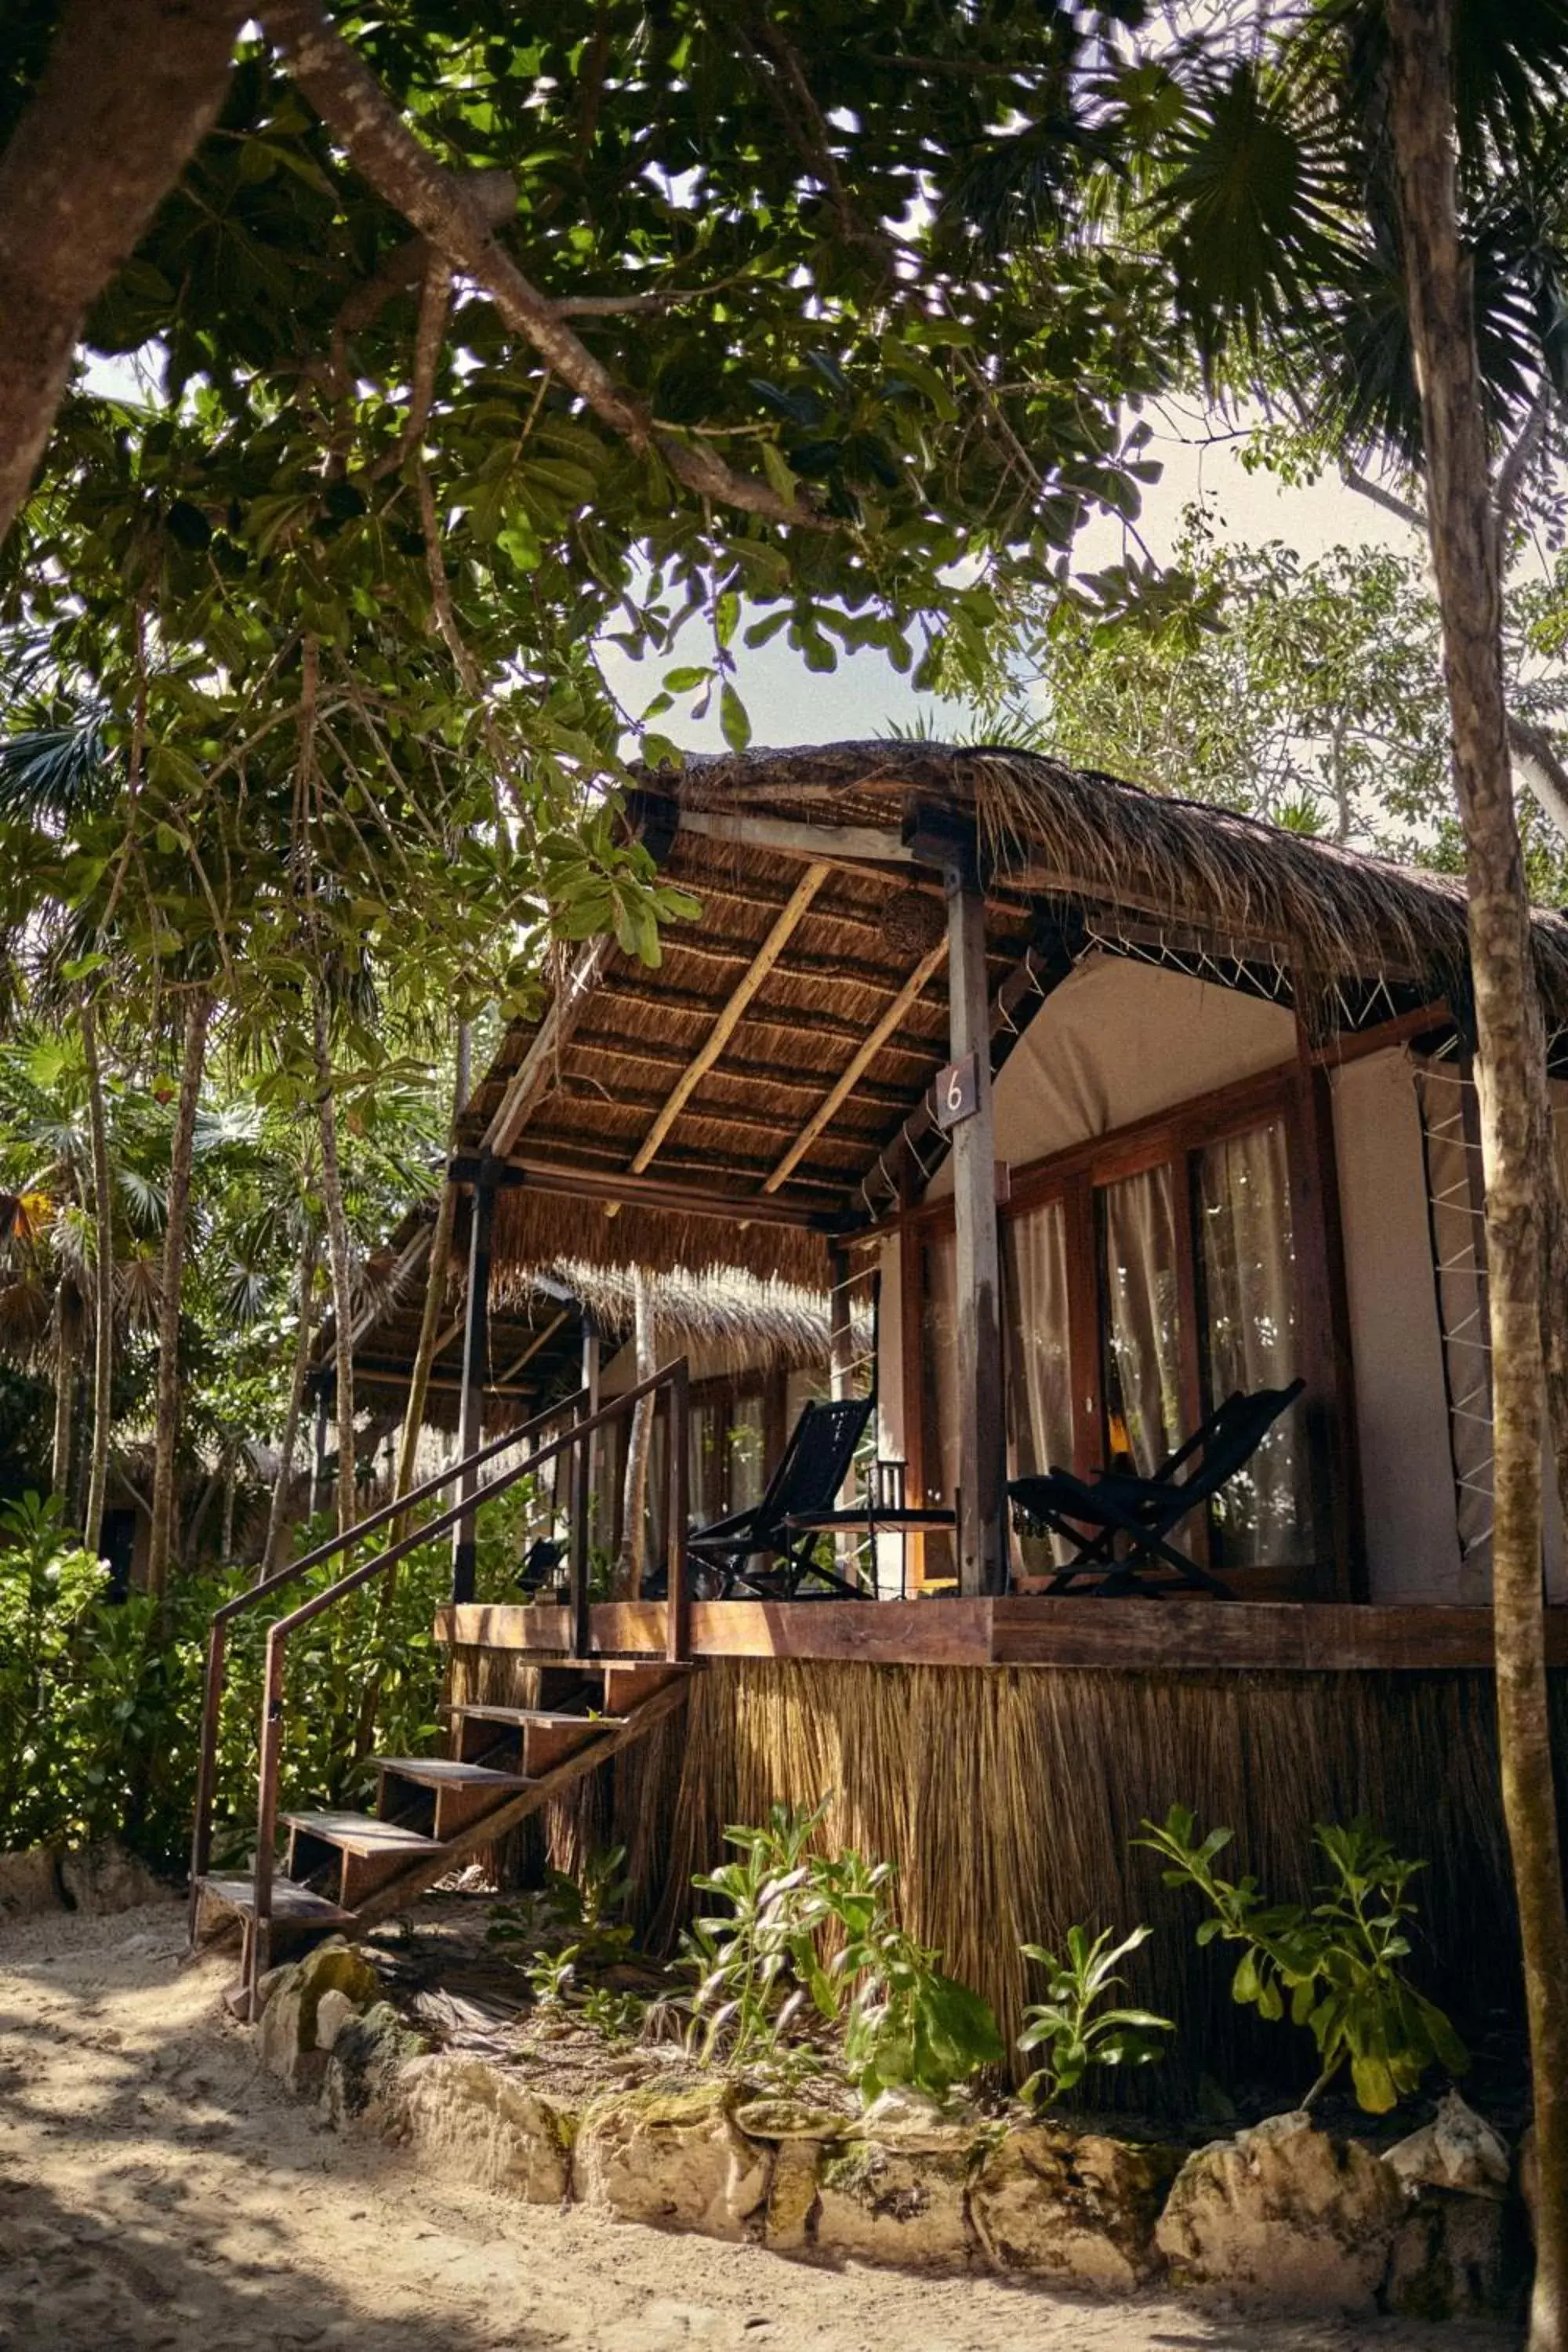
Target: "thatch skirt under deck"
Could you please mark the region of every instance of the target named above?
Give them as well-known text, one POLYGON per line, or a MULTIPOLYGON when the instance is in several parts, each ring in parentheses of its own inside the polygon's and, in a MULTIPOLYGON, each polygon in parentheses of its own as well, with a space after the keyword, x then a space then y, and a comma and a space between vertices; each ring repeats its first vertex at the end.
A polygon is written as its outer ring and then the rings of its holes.
MULTIPOLYGON (((1160 2083, 1140 2076, 1131 2095, 1180 2099, 1205 2072, 1230 2084, 1266 2077, 1299 2090, 1311 2078, 1310 2044, 1289 2026, 1263 2027, 1228 1998, 1234 1950, 1195 1948, 1198 1898, 1163 1887, 1156 1857, 1134 1846, 1142 1821, 1184 1801, 1205 1826, 1232 1825, 1231 1875, 1250 1871, 1280 1897, 1308 1893, 1312 1822, 1369 1814, 1403 1853, 1425 1858, 1415 1971, 1474 2039, 1521 2015, 1517 1939, 1499 1799, 1490 1676, 1481 1672, 1228 1674, 966 1668, 739 1661, 710 1663, 694 1673, 689 1704, 546 1817, 552 1860, 567 1867, 595 1843, 627 1845, 642 1922, 656 1948, 669 1948, 689 1907, 689 1874, 721 1858, 725 1823, 761 1822, 772 1802, 831 1797, 825 1838, 896 1862, 906 1923, 993 2001, 1011 2041, 1025 2000, 1039 1995, 1017 1948, 1022 1939, 1057 1944, 1069 1925, 1154 1926, 1157 1934, 1131 1964, 1136 1999, 1179 2021, 1181 2053, 1160 2083)), ((454 1652, 462 1691, 525 1705, 534 1669, 514 1653, 454 1652)), ((1568 1675, 1553 1676, 1560 1755, 1568 1750, 1568 1675)))

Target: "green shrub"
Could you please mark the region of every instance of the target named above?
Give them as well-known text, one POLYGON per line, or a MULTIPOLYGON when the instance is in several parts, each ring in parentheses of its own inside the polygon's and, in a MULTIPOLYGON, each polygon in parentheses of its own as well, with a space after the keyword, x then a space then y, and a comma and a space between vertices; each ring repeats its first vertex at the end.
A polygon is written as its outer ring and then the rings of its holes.
MULTIPOLYGON (((0 1510, 0 1848, 117 1836, 156 1866, 178 1870, 188 1850, 195 1798, 207 1629, 213 1609, 249 1580, 243 1570, 175 1579, 163 1612, 142 1593, 111 1601, 105 1570, 62 1526, 57 1507, 30 1496, 0 1510)), ((345 1802, 369 1794, 373 1747, 401 1754, 429 1748, 435 1737, 442 1664, 432 1637, 434 1609, 446 1595, 449 1567, 444 1547, 429 1545, 403 1562, 392 1594, 374 1582, 297 1633, 287 1653, 282 1790, 291 1807, 345 1802)), ((231 1627, 226 1695, 220 1727, 214 1854, 220 1863, 238 1859, 254 1846, 259 1709, 267 1624, 342 1572, 331 1561, 231 1627)))
POLYGON ((891 1866, 852 1851, 825 1858, 808 1848, 826 1808, 826 1800, 811 1811, 775 1805, 764 1827, 731 1826, 724 1833, 741 1858, 693 1877, 693 1885, 727 1902, 728 1911, 698 1917, 687 1939, 685 1958, 698 1979, 690 2002, 703 2055, 739 2067, 797 2069, 824 2062, 829 2037, 840 2033, 844 2070, 865 2099, 895 2084, 940 2098, 1005 2053, 995 2019, 983 1998, 939 1969, 940 1953, 919 1944, 890 1915, 891 1866))
POLYGON ((1110 1949, 1111 1930, 1102 1930, 1091 1942, 1084 1927, 1073 1926, 1068 1932, 1065 1958, 1034 1943, 1021 1946, 1024 1955, 1046 1971, 1047 2000, 1026 2008, 1018 2047, 1026 2053, 1044 2049, 1047 2058, 1022 2087, 1021 2096, 1031 2104, 1047 2105, 1078 2086, 1090 2067, 1142 2066, 1159 2062, 1165 2053, 1156 2035, 1174 2032, 1172 2021, 1139 2009, 1100 2009, 1098 2004, 1124 1984, 1114 1965, 1146 1942, 1152 1931, 1141 1926, 1110 1949))
POLYGON ((1235 1834, 1221 1827, 1196 1842, 1194 1818, 1185 1807, 1173 1806, 1163 1825, 1145 1822, 1146 1845, 1167 1859, 1166 1885, 1195 1886, 1214 1909, 1196 1932, 1200 1945, 1219 1939, 1244 1947, 1232 1983, 1233 1997, 1270 2021, 1284 2018, 1310 2031, 1320 2054, 1320 2074, 1301 2104, 1310 2105, 1348 2061, 1357 2102, 1366 2112, 1384 2113, 1417 2087, 1428 2067, 1437 2063, 1457 2075, 1468 2068, 1468 2054, 1446 2014, 1412 1987, 1401 1965, 1412 1949, 1405 1927, 1417 1913, 1405 1890, 1424 1864, 1401 1858, 1363 1816, 1346 1828, 1317 1824, 1312 1836, 1331 1870, 1314 1905, 1270 1904, 1251 1875, 1234 1883, 1218 1876, 1213 1864, 1235 1834))

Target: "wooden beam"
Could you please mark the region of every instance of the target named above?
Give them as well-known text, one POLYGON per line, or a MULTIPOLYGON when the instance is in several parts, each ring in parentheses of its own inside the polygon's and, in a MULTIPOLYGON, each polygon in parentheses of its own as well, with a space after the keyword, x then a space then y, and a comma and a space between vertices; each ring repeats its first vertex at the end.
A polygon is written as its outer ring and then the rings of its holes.
POLYGON ((831 869, 819 861, 809 866, 719 1015, 706 1042, 683 1071, 631 1162, 632 1173, 640 1174, 648 1165, 695 1089, 723 1052, 746 1009, 774 968, 784 947, 805 916, 831 869))
MULTIPOLYGON (((693 1603, 689 1617, 693 1658, 837 1660, 870 1666, 908 1664, 1139 1673, 1153 1678, 1191 1674, 1464 1671, 1489 1675, 1493 1657, 1493 1621, 1489 1608, 1424 1604, 1385 1605, 1256 1601, 1227 1606, 1204 1598, 1125 1599, 1108 1607, 1100 1599, 1068 1595, 1056 1598, 999 1597, 820 1606, 750 1601, 693 1603)), ((552 1606, 506 1604, 441 1609, 436 1616, 436 1640, 465 1650, 560 1657, 569 1640, 568 1612, 552 1606)), ((587 1645, 595 1656, 661 1657, 668 1639, 665 1603, 640 1601, 591 1605, 587 1645)), ((1568 1606, 1545 1611, 1548 1664, 1558 1673, 1568 1667, 1568 1606)))
POLYGON ((528 1157, 512 1157, 507 1166, 520 1181, 542 1192, 611 1201, 625 1206, 643 1206, 733 1223, 782 1224, 823 1232, 837 1230, 842 1219, 830 1213, 764 1198, 761 1195, 724 1193, 654 1178, 549 1162, 528 1157))
POLYGON ((539 1099, 553 1080, 559 1052, 571 1034, 598 982, 614 943, 608 938, 591 940, 575 960, 563 989, 552 1000, 521 1063, 507 1083, 506 1090, 485 1131, 479 1149, 486 1153, 503 1158, 510 1150, 539 1099))
POLYGON ((950 1054, 953 1063, 973 1062, 976 1109, 952 1130, 956 1251, 957 1397, 960 1435, 958 1561, 961 1593, 975 1596, 1005 1591, 1007 1570, 1000 1277, 990 1035, 990 1007, 984 951, 985 902, 972 853, 959 852, 944 867, 949 919, 950 1054))
POLYGON ((681 835, 717 840, 836 866, 908 866, 913 859, 897 832, 854 826, 822 826, 763 816, 722 814, 680 809, 678 826, 681 835))
MULTIPOLYGON (((831 1090, 766 1179, 763 1190, 770 1194, 782 1185, 851 1092, 857 1081, 948 956, 949 943, 945 938, 929 950, 871 1031, 868 1034, 831 1090)), ((982 987, 985 979, 982 959, 982 987)))
POLYGON ((486 1382, 486 1389, 493 1391, 513 1378, 570 1318, 572 1308, 564 1307, 534 1335, 526 1348, 496 1379, 486 1382))

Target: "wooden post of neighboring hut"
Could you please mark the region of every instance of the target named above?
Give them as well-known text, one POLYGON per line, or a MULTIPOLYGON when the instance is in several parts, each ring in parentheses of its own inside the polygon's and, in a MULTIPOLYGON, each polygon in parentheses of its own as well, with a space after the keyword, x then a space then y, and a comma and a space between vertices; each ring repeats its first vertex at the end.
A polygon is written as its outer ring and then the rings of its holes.
POLYGON ((960 1440, 957 1543, 960 1591, 966 1596, 996 1593, 1005 1590, 1005 1469, 998 1225, 991 1060, 991 1008, 985 951, 985 903, 974 830, 944 812, 921 811, 911 828, 910 846, 918 859, 941 866, 947 912, 950 1056, 961 1095, 972 1087, 972 1101, 952 1123, 956 1249, 957 1401, 960 1440))
MULTIPOLYGON (((653 1442, 656 1400, 650 1395, 633 1408, 626 1455, 621 1554, 616 1581, 624 1596, 635 1599, 639 1594, 647 1561, 647 1488, 653 1442)), ((634 1334, 637 1384, 651 1380, 657 1370, 657 1341, 651 1287, 646 1270, 639 1266, 634 1271, 634 1334)))
MULTIPOLYGON (((482 1443, 482 1403, 489 1344, 488 1305, 495 1205, 501 1164, 493 1153, 486 1152, 479 1158, 472 1187, 458 1451, 460 1460, 471 1455, 482 1443)), ((469 1510, 457 1522, 453 1538, 451 1597, 454 1603, 471 1601, 475 1596, 477 1552, 475 1514, 469 1510)), ((471 1467, 462 1474, 458 1499, 468 1503, 476 1489, 479 1475, 471 1467)))

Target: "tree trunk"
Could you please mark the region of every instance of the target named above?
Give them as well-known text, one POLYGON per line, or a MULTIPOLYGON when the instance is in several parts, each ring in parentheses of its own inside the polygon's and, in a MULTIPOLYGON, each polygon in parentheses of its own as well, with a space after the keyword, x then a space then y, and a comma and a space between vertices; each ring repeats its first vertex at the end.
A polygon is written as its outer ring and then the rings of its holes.
POLYGON ((327 1011, 323 984, 318 977, 313 998, 314 1048, 322 1164, 322 1192, 326 1216, 334 1321, 335 1414, 338 1436, 338 1533, 346 1534, 357 1517, 355 1473, 353 1300, 350 1249, 340 1166, 335 1097, 332 1090, 327 1011))
POLYGON ((261 1582, 274 1569, 283 1528, 284 1513, 307 1384, 313 1336, 312 1304, 318 1250, 318 1238, 313 1228, 308 1231, 300 1254, 296 1281, 299 1319, 289 1399, 280 1445, 279 1465, 270 1498, 268 1524, 257 1580, 261 1582))
POLYGON ((158 205, 216 119, 228 86, 235 44, 247 10, 226 0, 74 0, 62 13, 37 89, 0 159, 0 316, 7 322, 0 345, 0 538, 26 496, 66 384, 89 308, 132 251, 158 205))
MULTIPOLYGON (((633 1409, 625 1475, 622 1543, 616 1578, 617 1592, 633 1600, 639 1595, 647 1561, 647 1495, 655 1418, 655 1399, 649 1396, 633 1409)), ((634 1275, 636 1378, 638 1384, 652 1377, 657 1368, 657 1341, 649 1281, 640 1266, 634 1275)))
POLYGON ((212 992, 203 987, 187 999, 180 1086, 172 1146, 158 1326, 158 1370, 154 1433, 154 1467, 147 1590, 161 1601, 166 1591, 174 1532, 179 1413, 178 1335, 196 1114, 214 1000, 212 992))
MULTIPOLYGON (((428 1387, 444 1311, 456 1215, 457 1187, 447 1180, 443 1184, 431 1239, 421 1326, 411 1373, 395 1486, 395 1497, 399 1499, 412 1488, 428 1387)), ((458 1024, 451 1143, 456 1148, 458 1121, 466 1107, 470 1088, 471 1028, 467 1022, 458 1024)), ((391 1540, 397 1541, 406 1531, 406 1521, 400 1517, 391 1529, 391 1540)))
POLYGON ((76 1318, 75 1290, 68 1276, 62 1276, 58 1286, 55 1303, 55 1389, 50 1479, 51 1493, 58 1501, 63 1514, 68 1508, 75 1402, 76 1366, 72 1331, 76 1318))
POLYGON ((1486 1204, 1494 1424, 1493 1587, 1500 1777, 1521 1923, 1540 2167, 1536 2271, 1529 2336, 1530 2352, 1565 2352, 1568 2329, 1568 1929, 1552 1767, 1542 1589, 1542 1266, 1547 1222, 1542 1195, 1555 1191, 1543 1028, 1532 960, 1529 906, 1512 794, 1503 683, 1499 537, 1492 509, 1469 281, 1456 226, 1451 16, 1447 0, 1389 0, 1393 121, 1404 257, 1426 446, 1429 529, 1442 616, 1457 791, 1465 835, 1486 1204))
POLYGON ((106 1112, 94 1007, 89 1001, 82 1007, 81 1028, 88 1087, 88 1103, 93 1179, 94 1243, 94 1357, 93 1405, 89 1478, 83 1520, 83 1544, 89 1552, 96 1552, 100 1544, 106 1489, 110 1434, 114 1297, 113 1197, 108 1150, 106 1112))

